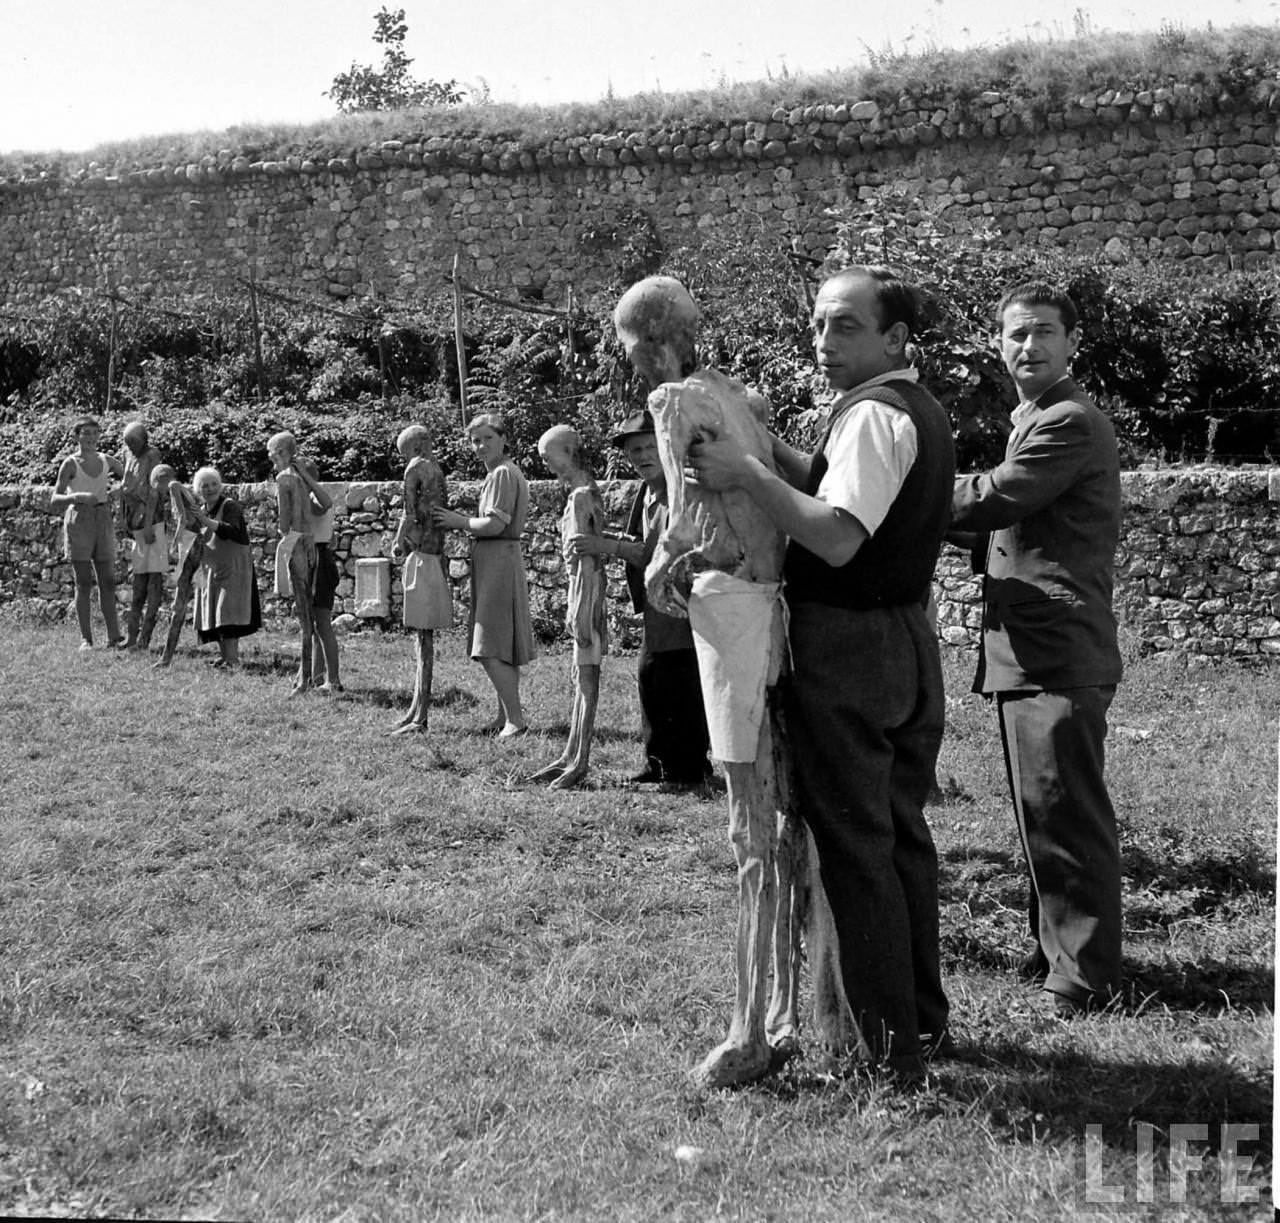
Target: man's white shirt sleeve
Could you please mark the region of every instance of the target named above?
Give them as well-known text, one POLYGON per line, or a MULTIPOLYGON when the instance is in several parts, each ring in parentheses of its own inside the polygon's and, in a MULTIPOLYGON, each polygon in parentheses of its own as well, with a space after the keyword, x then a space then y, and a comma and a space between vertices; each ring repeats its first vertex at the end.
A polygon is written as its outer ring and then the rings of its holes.
POLYGON ((854 404, 833 427, 825 449, 828 465, 815 495, 818 500, 846 511, 856 518, 869 535, 873 535, 883 521, 898 494, 917 455, 918 441, 915 426, 907 413, 875 400, 863 400, 854 404))

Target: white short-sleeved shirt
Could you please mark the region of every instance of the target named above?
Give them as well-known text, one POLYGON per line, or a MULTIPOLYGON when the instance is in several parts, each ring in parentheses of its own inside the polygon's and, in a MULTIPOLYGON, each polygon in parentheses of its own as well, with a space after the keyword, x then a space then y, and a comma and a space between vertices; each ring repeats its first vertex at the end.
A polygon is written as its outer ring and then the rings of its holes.
POLYGON ((918 451, 917 430, 908 414, 878 401, 858 399, 870 388, 898 381, 919 382, 916 368, 905 368, 885 373, 848 390, 830 406, 833 413, 850 404, 833 428, 826 442, 825 453, 828 465, 816 491, 816 499, 842 509, 855 517, 869 535, 874 535, 900 491, 918 451))

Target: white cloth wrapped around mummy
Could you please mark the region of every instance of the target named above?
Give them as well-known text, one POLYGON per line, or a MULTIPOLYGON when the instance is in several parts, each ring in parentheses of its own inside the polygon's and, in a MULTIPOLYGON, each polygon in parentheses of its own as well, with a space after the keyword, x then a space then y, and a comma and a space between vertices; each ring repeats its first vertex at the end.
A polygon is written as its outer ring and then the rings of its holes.
POLYGON ((197 533, 183 527, 178 540, 178 554, 177 563, 179 571, 184 567, 189 552, 197 539, 197 533))
POLYGON ((154 538, 151 544, 146 543, 144 530, 132 531, 132 571, 135 575, 155 573, 166 574, 169 568, 168 543, 163 523, 153 523, 154 538))
POLYGON ((298 542, 303 537, 300 531, 289 531, 284 534, 279 541, 275 555, 274 576, 275 594, 280 597, 291 597, 293 593, 293 585, 290 570, 290 562, 292 554, 298 542))
POLYGON ((421 630, 433 630, 451 627, 453 613, 452 594, 438 554, 430 554, 415 550, 406 559, 403 574, 403 623, 406 628, 421 630))
POLYGON ((784 640, 783 613, 779 583, 755 583, 718 570, 706 570, 695 576, 687 603, 699 666, 712 755, 721 762, 756 762, 760 732, 765 713, 767 685, 776 679, 784 640))

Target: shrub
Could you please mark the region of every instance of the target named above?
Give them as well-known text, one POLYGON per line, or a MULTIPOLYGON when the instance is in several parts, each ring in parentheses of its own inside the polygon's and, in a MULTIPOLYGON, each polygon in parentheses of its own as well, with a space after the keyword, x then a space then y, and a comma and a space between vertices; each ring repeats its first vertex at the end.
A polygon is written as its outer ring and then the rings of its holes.
MULTIPOLYGON (((823 389, 814 369, 808 328, 809 296, 820 273, 852 262, 893 263, 925 288, 932 307, 917 346, 923 376, 951 414, 961 467, 980 468, 1000 460, 1015 398, 993 341, 992 308, 1007 285, 1034 275, 1061 283, 1079 300, 1084 324, 1076 375, 1108 410, 1131 457, 1260 461, 1280 454, 1280 294, 1271 275, 1230 273, 1193 278, 1159 267, 1115 267, 1048 247, 1006 251, 983 229, 956 225, 910 198, 888 190, 836 213, 837 242, 826 268, 811 267, 784 236, 749 219, 712 226, 695 244, 669 251, 646 247, 643 259, 686 281, 702 308, 701 358, 759 389, 775 406, 775 429, 799 446, 809 445, 823 389)), ((430 427, 445 470, 469 478, 482 474, 462 431, 451 306, 446 295, 415 305, 372 300, 342 309, 281 300, 265 291, 259 296, 259 360, 247 298, 210 295, 116 303, 77 292, 52 298, 26 319, 0 327, 0 482, 53 482, 56 459, 70 449, 67 425, 89 410, 104 424, 104 448, 115 448, 124 422, 139 417, 180 471, 215 462, 229 481, 268 478, 265 438, 281 427, 294 431, 330 479, 387 479, 401 474, 393 438, 410 421, 430 427)), ((577 426, 594 471, 620 473, 620 457, 606 444, 616 421, 643 404, 644 389, 632 373, 608 322, 616 298, 638 269, 638 246, 611 262, 615 282, 575 305, 572 318, 521 303, 467 302, 468 413, 501 410, 508 418, 514 457, 532 474, 539 474, 536 439, 553 422, 577 426)))

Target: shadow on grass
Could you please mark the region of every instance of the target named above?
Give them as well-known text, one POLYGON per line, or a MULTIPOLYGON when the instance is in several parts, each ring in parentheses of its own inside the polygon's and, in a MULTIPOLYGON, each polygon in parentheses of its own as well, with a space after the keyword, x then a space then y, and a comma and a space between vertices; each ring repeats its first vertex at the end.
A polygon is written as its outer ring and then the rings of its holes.
MULTIPOLYGON (((784 1102, 843 1091, 862 1109, 868 1091, 886 1091, 887 1098, 908 1102, 922 1114, 962 1112, 1011 1143, 1041 1146, 1047 1141, 1083 1142, 1087 1126, 1099 1126, 1104 1145, 1132 1154, 1135 1147, 1134 1123, 1143 1122, 1166 1134, 1172 1124, 1205 1124, 1208 1151, 1217 1150, 1223 1121, 1258 1125, 1253 1175, 1256 1184, 1270 1167, 1271 1075, 1214 1054, 1195 1060, 1163 1060, 1157 1057, 1111 1058, 1074 1050, 1048 1050, 1011 1038, 961 1050, 958 1057, 935 1063, 926 1089, 904 1095, 873 1072, 855 1071, 848 1078, 833 1080, 816 1072, 806 1057, 791 1062, 779 1073, 743 1089, 784 1102)), ((691 1090, 689 1104, 695 1111, 702 1100, 691 1090)))
MULTIPOLYGON (((390 709, 407 709, 412 699, 411 687, 374 686, 350 687, 346 689, 346 699, 352 703, 390 709)), ((430 706, 432 710, 452 708, 463 710, 473 708, 479 704, 479 698, 466 689, 452 684, 433 691, 430 706)))
MULTIPOLYGON (((594 743, 638 742, 638 735, 633 731, 621 729, 613 726, 597 724, 594 728, 592 738, 594 743)), ((561 718, 533 729, 552 738, 566 738, 571 730, 568 721, 561 718)))
MULTIPOLYGON (((1273 859, 1251 840, 1220 850, 1199 850, 1176 857, 1171 853, 1153 854, 1140 845, 1125 844, 1122 854, 1123 877, 1134 890, 1146 888, 1159 893, 1194 893, 1194 913, 1215 911, 1227 899, 1251 892, 1273 902, 1277 893, 1273 859)), ((983 885, 983 896, 1007 903, 1011 895, 1017 904, 1025 903, 1026 869, 1021 855, 1006 851, 959 848, 940 854, 940 899, 944 902, 965 901, 975 885, 983 885), (994 880, 1000 887, 999 894, 993 894, 988 887, 994 880)))
POLYGON ((1027 876, 1021 857, 1010 852, 965 847, 947 850, 939 856, 939 899, 942 904, 968 904, 984 912, 996 908, 1025 908, 1027 900, 1027 876))
MULTIPOLYGON (((1186 861, 1160 860, 1140 848, 1126 848, 1124 870, 1131 894, 1126 898, 1126 942, 1129 949, 1155 950, 1152 957, 1127 956, 1124 967, 1124 1012, 1138 1012, 1152 1004, 1176 1010, 1219 1014, 1237 1008, 1257 1010, 1272 1006, 1275 973, 1259 963, 1208 957, 1193 950, 1178 960, 1170 957, 1165 929, 1191 918, 1216 915, 1232 900, 1251 893, 1265 901, 1274 900, 1275 879, 1246 847, 1237 851, 1207 852, 1186 861), (1153 949, 1152 930, 1161 941, 1153 949)), ((939 900, 945 914, 941 931, 944 968, 1013 976, 1033 947, 1026 924, 1028 882, 1020 858, 1011 852, 955 849, 941 855, 939 900)))
POLYGON ((944 1064, 940 1069, 941 1093, 951 1100, 980 1109, 1015 1142, 1040 1142, 1051 1136, 1082 1141, 1085 1125, 1099 1125, 1104 1143, 1133 1150, 1133 1124, 1137 1119, 1165 1130, 1171 1124, 1208 1123, 1211 1147, 1217 1141, 1218 1123, 1225 1119, 1259 1124, 1264 1151, 1270 1148, 1271 1076, 1260 1069, 1252 1072, 1225 1058, 1178 1061, 1144 1058, 1113 1060, 1078 1051, 1029 1051, 1025 1043, 993 1042, 964 1061, 944 1064))
MULTIPOLYGON (((1118 1009, 1121 1014, 1139 1014, 1153 1006, 1179 1011, 1194 1011, 1211 1015, 1239 1009, 1258 1011, 1271 1007, 1274 997, 1274 973, 1264 968, 1214 959, 1154 963, 1126 957, 1122 976, 1124 992, 1118 1009)), ((941 933, 944 973, 982 971, 1014 978, 1022 959, 1032 948, 1029 940, 1015 947, 994 945, 977 934, 945 928, 941 933)))
POLYGON ((1195 896, 1193 911, 1200 913, 1216 910, 1224 899, 1250 892, 1274 902, 1276 894, 1276 879, 1273 859, 1251 840, 1211 851, 1152 854, 1142 846, 1126 845, 1123 852, 1123 874, 1136 887, 1145 887, 1162 892, 1193 892, 1195 896))
POLYGON ((1212 959, 1200 959, 1195 962, 1142 964, 1126 961, 1125 982, 1127 991, 1133 995, 1135 1006, 1154 1004, 1180 1010, 1195 1010, 1211 1014, 1237 1009, 1264 1010, 1272 1006, 1274 995, 1274 971, 1212 959))

